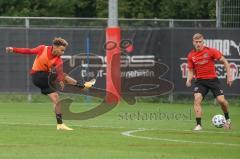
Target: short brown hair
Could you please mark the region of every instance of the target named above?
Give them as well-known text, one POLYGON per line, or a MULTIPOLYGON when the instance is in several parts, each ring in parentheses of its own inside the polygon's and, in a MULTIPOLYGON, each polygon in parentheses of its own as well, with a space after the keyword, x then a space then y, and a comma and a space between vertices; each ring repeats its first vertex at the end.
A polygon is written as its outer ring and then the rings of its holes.
POLYGON ((204 38, 204 36, 202 34, 198 33, 197 33, 193 35, 193 40, 200 39, 200 38, 204 38))
POLYGON ((60 37, 55 37, 53 40, 53 45, 58 46, 64 46, 64 47, 68 46, 68 42, 64 39, 60 37))

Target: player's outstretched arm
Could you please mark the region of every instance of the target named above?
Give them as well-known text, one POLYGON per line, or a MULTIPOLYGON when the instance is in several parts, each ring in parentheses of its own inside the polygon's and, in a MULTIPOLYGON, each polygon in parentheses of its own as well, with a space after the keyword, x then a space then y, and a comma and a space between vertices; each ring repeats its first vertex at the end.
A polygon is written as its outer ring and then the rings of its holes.
POLYGON ((35 48, 22 48, 10 47, 6 47, 6 52, 9 53, 25 54, 39 54, 37 53, 41 52, 41 50, 45 47, 42 45, 39 46, 35 48))
POLYGON ((223 55, 219 60, 222 64, 223 63, 224 66, 226 70, 227 74, 227 83, 230 87, 231 86, 233 82, 233 78, 231 74, 230 67, 230 66, 227 60, 223 55))
POLYGON ((13 53, 13 47, 6 47, 6 53, 13 53))
POLYGON ((186 84, 187 87, 191 87, 191 83, 193 78, 194 73, 192 68, 191 70, 189 67, 188 72, 186 84))

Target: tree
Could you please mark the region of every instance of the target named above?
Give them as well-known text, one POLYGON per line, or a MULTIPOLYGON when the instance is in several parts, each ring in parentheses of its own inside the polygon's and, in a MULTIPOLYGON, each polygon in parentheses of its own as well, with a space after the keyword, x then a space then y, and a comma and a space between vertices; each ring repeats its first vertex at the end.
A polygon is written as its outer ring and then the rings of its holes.
MULTIPOLYGON (((104 18, 108 17, 108 1, 106 0, 47 0, 13 0, 7 1, 3 0, 5 1, 0 1, 0 15, 5 16, 34 16, 75 17, 99 17, 104 18)), ((215 1, 203 0, 150 0, 152 1, 146 0, 130 0, 119 0, 119 18, 126 18, 163 18, 170 19, 168 18, 179 19, 204 19, 215 18, 215 1)))
POLYGON ((5 16, 31 16, 36 17, 36 16, 63 17, 95 17, 96 15, 96 4, 94 0, 87 0, 89 1, 81 0, 40 0, 42 1, 36 0, 13 0, 9 1, 0 1, 0 15, 5 16))
POLYGON ((190 0, 192 1, 186 0, 180 0, 182 1, 176 0, 162 0, 162 2, 160 4, 161 7, 160 8, 159 17, 163 18, 180 19, 208 19, 215 18, 215 9, 215 1, 203 0, 190 0))

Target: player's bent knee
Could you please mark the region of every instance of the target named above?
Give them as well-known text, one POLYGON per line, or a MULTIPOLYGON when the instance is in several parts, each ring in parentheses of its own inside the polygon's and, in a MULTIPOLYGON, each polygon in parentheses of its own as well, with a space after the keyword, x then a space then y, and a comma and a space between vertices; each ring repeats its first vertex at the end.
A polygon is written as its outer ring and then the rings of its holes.
POLYGON ((59 100, 59 97, 57 93, 52 93, 48 95, 51 100, 53 104, 57 104, 59 100))
POLYGON ((200 104, 202 100, 203 99, 201 95, 195 95, 194 98, 194 103, 199 103, 200 104))
POLYGON ((216 99, 219 104, 222 105, 228 104, 228 103, 224 96, 222 94, 220 97, 219 95, 216 99))
POLYGON ((216 101, 221 105, 228 105, 228 104, 227 100, 223 99, 218 100, 216 101))

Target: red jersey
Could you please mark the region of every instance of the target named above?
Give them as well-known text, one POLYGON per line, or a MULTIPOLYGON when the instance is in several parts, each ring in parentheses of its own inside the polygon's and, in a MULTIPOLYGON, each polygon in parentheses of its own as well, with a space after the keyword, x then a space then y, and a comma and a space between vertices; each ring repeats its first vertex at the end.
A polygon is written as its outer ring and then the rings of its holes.
POLYGON ((31 74, 33 74, 39 71, 50 72, 50 70, 54 67, 55 67, 58 75, 58 79, 61 81, 63 81, 63 71, 62 66, 63 62, 60 56, 53 56, 52 53, 52 46, 39 45, 38 47, 30 49, 31 48, 13 48, 13 52, 21 54, 35 54, 37 55, 33 64, 32 71, 31 69, 31 74))
POLYGON ((221 52, 220 52, 217 50, 212 48, 204 47, 201 51, 197 52, 196 50, 192 50, 188 55, 187 60, 188 64, 188 68, 193 70, 195 74, 195 78, 200 79, 210 79, 217 78, 217 76, 215 68, 215 60, 219 60, 222 56, 221 52))

